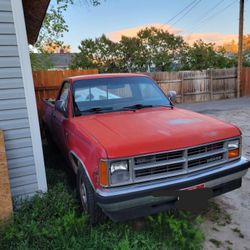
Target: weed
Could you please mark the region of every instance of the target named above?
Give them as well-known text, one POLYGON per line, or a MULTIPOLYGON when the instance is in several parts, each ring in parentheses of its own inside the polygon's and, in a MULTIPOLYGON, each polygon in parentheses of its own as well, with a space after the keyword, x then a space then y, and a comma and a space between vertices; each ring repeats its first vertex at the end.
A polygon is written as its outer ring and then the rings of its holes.
POLYGON ((218 204, 212 201, 210 201, 209 204, 208 209, 205 215, 205 216, 213 222, 220 226, 226 226, 226 225, 231 223, 231 216, 226 211, 222 210, 218 204))
POLYGON ((238 233, 238 234, 240 238, 244 238, 244 236, 240 230, 241 229, 235 228, 233 228, 232 231, 236 233, 238 233))
POLYGON ((3 227, 0 228, 0 249, 44 249, 48 250, 53 249, 114 249, 118 250, 139 249, 151 250, 162 249, 201 249, 204 237, 200 229, 201 218, 188 213, 178 212, 168 212, 145 218, 142 225, 138 231, 134 229, 135 220, 127 223, 114 223, 110 221, 96 226, 89 225, 87 217, 79 212, 79 206, 74 189, 68 182, 67 177, 64 172, 57 169, 47 168, 47 172, 49 184, 49 192, 43 195, 37 195, 30 200, 25 201, 20 209, 14 212, 12 220, 3 227))
POLYGON ((215 239, 210 239, 211 244, 212 242, 218 249, 222 244, 222 242, 215 239))
POLYGON ((231 241, 227 240, 225 242, 230 245, 234 245, 233 244, 231 241))

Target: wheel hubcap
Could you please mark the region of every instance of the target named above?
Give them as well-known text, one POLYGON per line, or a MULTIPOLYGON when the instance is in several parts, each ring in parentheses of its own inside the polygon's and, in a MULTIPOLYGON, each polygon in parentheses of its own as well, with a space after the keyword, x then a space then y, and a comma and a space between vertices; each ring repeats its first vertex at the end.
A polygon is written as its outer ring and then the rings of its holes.
POLYGON ((81 179, 80 190, 80 195, 82 203, 83 206, 86 211, 87 203, 87 197, 86 188, 84 183, 81 179))

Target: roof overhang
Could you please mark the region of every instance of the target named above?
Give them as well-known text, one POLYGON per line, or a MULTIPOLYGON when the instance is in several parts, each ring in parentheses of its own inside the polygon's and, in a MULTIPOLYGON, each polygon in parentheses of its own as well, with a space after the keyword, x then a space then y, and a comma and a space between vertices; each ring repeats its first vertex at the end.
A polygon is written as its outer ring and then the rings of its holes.
POLYGON ((36 41, 38 37, 47 9, 50 2, 50 0, 26 0, 22 0, 23 4, 24 16, 25 18, 26 28, 28 39, 28 43, 33 45, 36 41))

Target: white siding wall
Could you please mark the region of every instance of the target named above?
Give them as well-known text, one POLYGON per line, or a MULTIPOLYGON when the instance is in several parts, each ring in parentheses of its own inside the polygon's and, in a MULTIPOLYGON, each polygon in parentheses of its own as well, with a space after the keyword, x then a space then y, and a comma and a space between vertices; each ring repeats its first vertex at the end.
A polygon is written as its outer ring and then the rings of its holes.
POLYGON ((30 123, 27 106, 27 100, 25 96, 25 85, 22 68, 21 69, 20 52, 18 49, 20 45, 17 46, 17 37, 14 22, 11 0, 0 0, 0 129, 4 130, 6 149, 10 180, 11 189, 13 197, 28 195, 31 195, 38 191, 38 184, 37 171, 35 163, 34 151, 31 134, 30 123))

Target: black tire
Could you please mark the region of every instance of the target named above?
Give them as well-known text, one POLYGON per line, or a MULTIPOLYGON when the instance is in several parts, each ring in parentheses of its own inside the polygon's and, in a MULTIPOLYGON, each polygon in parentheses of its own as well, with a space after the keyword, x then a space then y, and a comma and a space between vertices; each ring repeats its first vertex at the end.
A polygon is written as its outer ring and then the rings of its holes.
POLYGON ((82 209, 84 213, 86 213, 89 217, 90 223, 94 225, 95 224, 104 222, 104 221, 106 217, 99 206, 97 204, 95 200, 95 196, 94 191, 86 174, 85 171, 82 166, 79 166, 77 176, 77 188, 79 196, 82 209), (84 192, 85 194, 82 193, 84 192))

